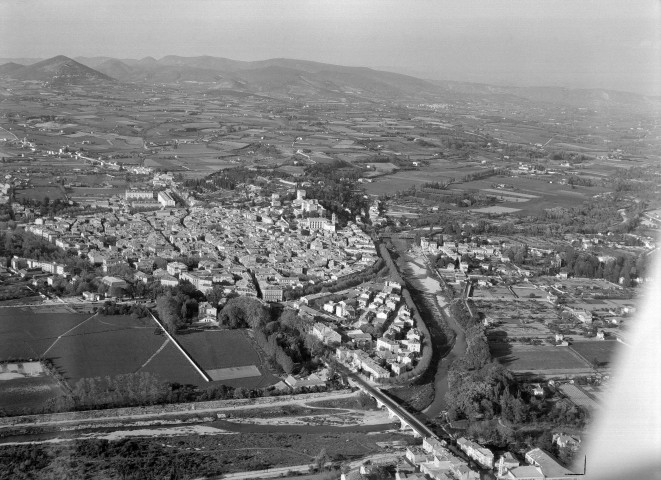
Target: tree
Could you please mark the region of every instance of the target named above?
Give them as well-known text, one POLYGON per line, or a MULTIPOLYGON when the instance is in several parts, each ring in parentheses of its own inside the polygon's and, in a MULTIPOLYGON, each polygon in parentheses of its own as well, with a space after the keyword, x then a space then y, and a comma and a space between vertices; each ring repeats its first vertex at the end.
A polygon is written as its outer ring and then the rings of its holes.
POLYGON ((165 328, 172 333, 176 332, 183 324, 179 316, 179 308, 178 303, 174 297, 169 294, 165 294, 158 297, 156 301, 156 307, 159 317, 165 328))
POLYGON ((270 321, 270 314, 267 308, 257 299, 245 296, 230 299, 223 308, 219 315, 219 320, 221 324, 231 328, 251 328, 256 329, 261 327, 270 321))
POLYGON ((314 457, 313 464, 316 470, 323 470, 329 458, 325 448, 322 448, 318 454, 314 457))
POLYGON ((218 307, 220 301, 224 296, 224 288, 220 286, 216 285, 210 291, 206 293, 206 298, 209 303, 214 307, 218 307))

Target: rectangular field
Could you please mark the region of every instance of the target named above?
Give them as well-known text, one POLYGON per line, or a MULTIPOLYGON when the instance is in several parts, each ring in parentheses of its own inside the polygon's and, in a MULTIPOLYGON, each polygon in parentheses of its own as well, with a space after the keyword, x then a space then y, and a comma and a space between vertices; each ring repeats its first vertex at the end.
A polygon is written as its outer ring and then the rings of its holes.
POLYGON ((619 342, 612 340, 601 341, 596 340, 590 341, 575 342, 569 347, 588 362, 592 363, 595 359, 598 362, 600 367, 608 366, 615 357, 616 354, 622 346, 619 342))
POLYGON ((21 413, 24 409, 28 409, 32 411, 38 411, 50 399, 57 398, 65 393, 55 379, 49 375, 44 373, 38 376, 20 376, 13 378, 4 380, 0 379, 0 407, 8 413, 21 413))
POLYGON ((248 365, 250 366, 234 367, 207 370, 207 372, 211 378, 215 381, 232 380, 242 378, 261 376, 262 374, 255 365, 248 365))
POLYGON ((562 374, 562 372, 571 373, 591 370, 590 366, 575 353, 567 348, 543 345, 535 346, 536 345, 491 343, 490 348, 492 356, 515 373, 553 373, 562 374))
POLYGON ((252 388, 263 387, 277 383, 279 379, 268 372, 262 365, 262 360, 252 340, 248 335, 248 330, 218 330, 195 332, 178 335, 177 339, 181 345, 191 356, 200 367, 214 380, 230 386, 252 388))

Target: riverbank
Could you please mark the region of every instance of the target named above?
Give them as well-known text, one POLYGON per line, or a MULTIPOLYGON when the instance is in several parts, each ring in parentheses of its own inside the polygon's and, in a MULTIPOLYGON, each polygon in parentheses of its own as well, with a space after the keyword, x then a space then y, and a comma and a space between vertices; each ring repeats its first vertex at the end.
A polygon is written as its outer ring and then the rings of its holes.
POLYGON ((465 354, 466 344, 464 332, 456 321, 451 316, 447 308, 447 300, 444 295, 444 289, 440 279, 427 263, 427 258, 415 247, 411 247, 409 243, 404 240, 397 240, 393 243, 398 252, 397 265, 431 334, 434 351, 432 362, 435 367, 428 370, 428 374, 420 383, 431 383, 433 387, 433 399, 421 412, 431 419, 438 416, 446 408, 445 395, 448 390, 447 380, 449 365, 456 359, 465 354))

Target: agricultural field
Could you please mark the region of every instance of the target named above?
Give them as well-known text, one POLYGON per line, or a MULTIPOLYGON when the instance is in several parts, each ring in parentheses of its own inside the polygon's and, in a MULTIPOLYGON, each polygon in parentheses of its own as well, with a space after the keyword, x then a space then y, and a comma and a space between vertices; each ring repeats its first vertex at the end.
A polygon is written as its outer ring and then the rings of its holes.
POLYGON ((21 359, 40 358, 56 338, 85 320, 90 316, 70 313, 58 313, 38 314, 28 307, 8 307, 0 309, 0 361, 21 359))
POLYGON ((7 413, 19 413, 25 409, 32 411, 37 410, 48 400, 63 395, 64 391, 55 379, 45 370, 40 362, 16 362, 0 364, 0 408, 7 413))
POLYGON ((489 343, 492 356, 505 366, 516 374, 522 374, 527 373, 545 375, 564 375, 592 373, 591 366, 578 355, 566 347, 561 347, 542 345, 532 345, 512 343, 489 343))
MULTIPOLYGON (((539 213, 550 206, 569 208, 575 206, 604 191, 601 187, 590 187, 563 185, 554 180, 523 176, 517 177, 496 176, 491 178, 463 183, 458 185, 465 191, 470 190, 477 190, 489 196, 495 196, 501 201, 498 206, 517 210, 516 215, 527 215, 539 213), (510 188, 494 188, 494 184, 503 184, 510 188)), ((482 213, 507 213, 505 212, 487 212, 482 213)))
POLYGON ((157 327, 151 318, 135 319, 129 316, 105 316, 93 315, 64 336, 54 342, 46 354, 70 383, 74 383, 81 378, 131 373, 141 371, 147 366, 154 363, 151 371, 161 377, 162 381, 175 381, 192 384, 200 375, 189 378, 188 362, 179 351, 177 357, 170 355, 161 355, 170 342, 164 335, 154 335, 157 327))
POLYGON ((280 381, 263 367, 261 358, 255 345, 245 330, 218 330, 210 331, 194 332, 177 336, 177 340, 198 364, 213 380, 220 381, 224 384, 236 387, 256 388, 268 386, 280 381))
POLYGON ((600 367, 608 367, 614 359, 617 353, 622 346, 619 342, 612 340, 600 341, 595 340, 591 341, 587 341, 575 342, 571 344, 570 348, 588 362, 592 363, 596 360, 600 367))
POLYGON ((18 200, 23 199, 31 199, 39 201, 43 201, 46 197, 51 201, 58 199, 64 199, 65 195, 62 188, 58 186, 38 185, 40 186, 34 186, 27 189, 16 190, 15 195, 18 200))
POLYGON ((453 179, 460 179, 469 174, 484 170, 483 166, 473 163, 466 163, 460 164, 441 159, 431 160, 429 166, 421 167, 417 170, 410 170, 397 172, 391 175, 387 175, 374 180, 373 182, 365 185, 365 189, 366 193, 375 195, 388 194, 409 189, 413 186, 420 187, 425 183, 434 182, 447 182, 453 179))
POLYGON ((0 360, 8 361, 43 357, 51 360, 56 368, 69 383, 73 384, 81 378, 131 373, 141 371, 147 371, 155 374, 165 381, 196 384, 205 382, 179 350, 164 335, 154 335, 157 327, 151 318, 135 319, 129 316, 105 316, 55 312, 45 312, 44 307, 26 308, 15 307, 0 309, 0 360))
POLYGON ((547 324, 559 318, 555 308, 547 302, 535 301, 501 301, 483 297, 472 302, 474 311, 481 311, 485 313, 491 324, 488 328, 487 333, 489 337, 508 338, 525 337, 543 339, 552 334, 547 324))

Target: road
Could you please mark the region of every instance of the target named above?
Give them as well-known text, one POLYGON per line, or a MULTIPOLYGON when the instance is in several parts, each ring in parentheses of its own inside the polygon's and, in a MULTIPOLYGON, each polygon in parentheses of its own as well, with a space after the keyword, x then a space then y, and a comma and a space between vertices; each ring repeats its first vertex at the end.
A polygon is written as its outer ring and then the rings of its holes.
MULTIPOLYGON (((225 474, 219 477, 213 477, 217 479, 223 479, 244 480, 260 478, 270 478, 283 476, 290 472, 304 473, 308 473, 312 464, 301 465, 273 468, 265 470, 260 470, 240 472, 225 474)), ((382 461, 389 461, 393 459, 394 452, 382 453, 366 456, 350 462, 345 465, 352 470, 357 468, 367 461, 377 462, 382 461)), ((332 462, 327 462, 326 467, 332 466, 332 462)), ((399 456, 404 457, 405 453, 403 450, 399 456)))

